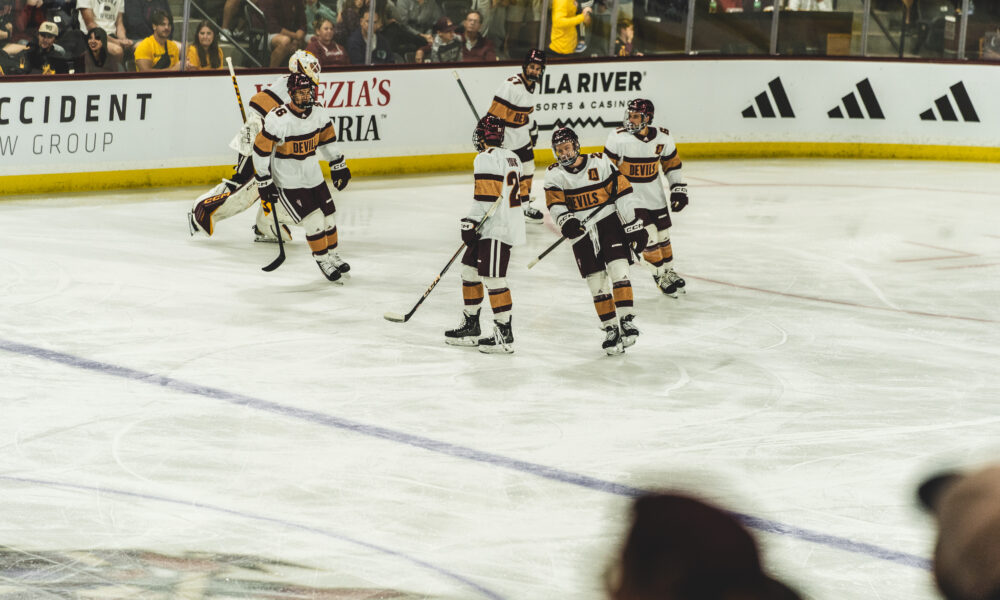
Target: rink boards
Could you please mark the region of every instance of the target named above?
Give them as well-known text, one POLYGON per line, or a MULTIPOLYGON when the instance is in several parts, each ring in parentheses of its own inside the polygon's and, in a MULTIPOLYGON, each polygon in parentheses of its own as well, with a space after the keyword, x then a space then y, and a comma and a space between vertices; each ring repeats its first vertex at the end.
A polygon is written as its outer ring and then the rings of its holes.
MULTIPOLYGON (((980 64, 906 63, 866 60, 703 59, 681 58, 550 65, 535 98, 535 115, 541 130, 536 161, 552 161, 548 146, 552 130, 566 124, 576 129, 586 149, 600 149, 609 132, 620 124, 629 98, 650 98, 656 105, 655 125, 672 130, 683 157, 770 157, 785 156, 909 158, 1000 161, 996 125, 1000 117, 998 66, 980 64)), ((203 183, 228 174, 236 154, 227 146, 242 122, 230 77, 221 72, 101 79, 91 77, 8 79, 0 91, 0 194, 203 183)), ((471 131, 476 119, 454 76, 459 74, 479 115, 484 114, 499 83, 520 69, 509 65, 351 70, 323 73, 317 99, 329 110, 353 173, 363 175, 466 169, 471 165, 471 131)), ((274 72, 239 76, 243 102, 278 76, 274 72)))

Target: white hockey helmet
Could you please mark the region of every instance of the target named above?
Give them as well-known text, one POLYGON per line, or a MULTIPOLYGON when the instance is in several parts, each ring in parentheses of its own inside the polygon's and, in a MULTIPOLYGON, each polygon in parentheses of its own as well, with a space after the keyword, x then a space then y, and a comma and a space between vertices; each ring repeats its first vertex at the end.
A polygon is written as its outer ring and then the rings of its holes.
POLYGON ((321 65, 317 58, 310 52, 303 50, 296 50, 289 59, 288 68, 291 73, 301 73, 306 75, 312 80, 315 85, 319 85, 319 75, 321 71, 321 65))

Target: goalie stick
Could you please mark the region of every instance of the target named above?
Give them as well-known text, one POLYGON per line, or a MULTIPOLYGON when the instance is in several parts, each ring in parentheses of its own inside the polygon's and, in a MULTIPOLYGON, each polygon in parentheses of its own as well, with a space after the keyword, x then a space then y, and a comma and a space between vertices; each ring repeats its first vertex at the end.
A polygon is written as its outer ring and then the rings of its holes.
MULTIPOLYGON (((431 283, 421 297, 406 315, 392 312, 385 312, 384 317, 387 321, 404 323, 408 321, 417 310, 422 303, 429 295, 444 275, 466 246, 464 242, 451 257, 445 266, 431 283)), ((478 231, 490 216, 495 212, 503 198, 502 196, 495 200, 486 213, 476 226, 475 231, 478 231)))

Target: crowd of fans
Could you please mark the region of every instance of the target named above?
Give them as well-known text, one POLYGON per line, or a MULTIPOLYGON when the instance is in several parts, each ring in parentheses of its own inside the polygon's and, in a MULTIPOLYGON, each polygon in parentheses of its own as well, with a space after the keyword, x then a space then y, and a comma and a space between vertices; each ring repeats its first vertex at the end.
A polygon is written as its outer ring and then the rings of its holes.
MULTIPOLYGON (((223 68, 226 54, 232 55, 238 65, 250 66, 243 53, 253 55, 264 66, 281 66, 295 50, 305 49, 316 55, 324 67, 366 63, 369 37, 373 40, 371 63, 479 62, 518 58, 538 43, 542 0, 203 0, 197 4, 212 17, 199 22, 182 49, 169 0, 0 0, 0 68, 5 75, 112 72, 223 68), (369 17, 373 11, 373 28, 369 33, 369 17), (247 10, 248 1, 253 3, 254 10, 247 10)), ((557 47, 571 37, 573 47, 557 54, 580 52, 575 39, 583 40, 583 27, 590 23, 591 6, 583 8, 573 0, 559 0, 561 13, 580 13, 569 27, 560 22, 551 27, 557 47)), ((620 56, 636 55, 629 12, 622 12, 614 54, 620 56)))

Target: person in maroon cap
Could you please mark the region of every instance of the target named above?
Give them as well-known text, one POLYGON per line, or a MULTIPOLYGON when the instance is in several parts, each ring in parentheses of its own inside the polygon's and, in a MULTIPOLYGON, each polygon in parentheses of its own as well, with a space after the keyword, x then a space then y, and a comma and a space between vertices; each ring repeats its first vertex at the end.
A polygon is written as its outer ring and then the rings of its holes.
POLYGON ((432 43, 418 50, 416 54, 416 61, 440 63, 447 62, 460 62, 462 58, 463 39, 455 31, 455 26, 447 16, 441 16, 433 27, 434 36, 432 43))
POLYGON ((801 600, 797 592, 763 572, 756 542, 750 533, 729 513, 691 497, 672 493, 649 493, 636 499, 632 508, 632 524, 617 562, 609 576, 608 587, 610 600, 801 600))

